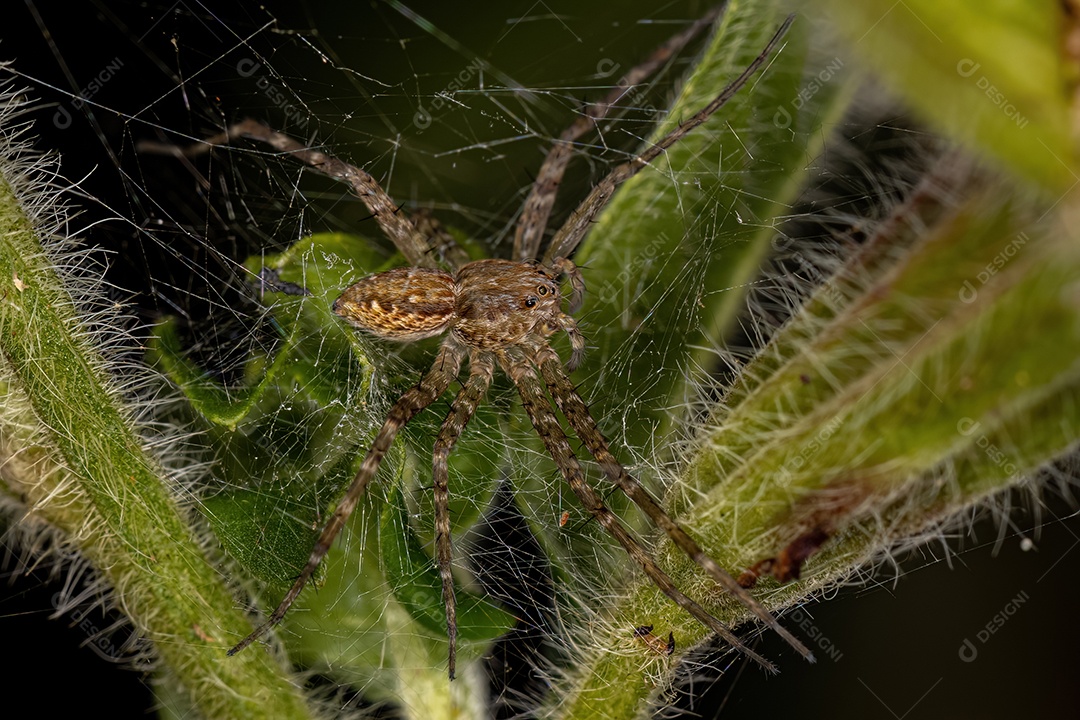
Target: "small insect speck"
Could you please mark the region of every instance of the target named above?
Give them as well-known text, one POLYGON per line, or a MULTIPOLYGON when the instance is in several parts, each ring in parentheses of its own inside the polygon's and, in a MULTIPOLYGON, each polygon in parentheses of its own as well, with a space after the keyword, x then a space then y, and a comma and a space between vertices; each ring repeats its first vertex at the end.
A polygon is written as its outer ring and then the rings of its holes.
POLYGON ((634 637, 643 643, 653 651, 658 654, 667 656, 672 655, 675 649, 675 641, 672 633, 669 632, 669 636, 666 640, 652 634, 653 625, 644 625, 636 628, 633 633, 634 637))

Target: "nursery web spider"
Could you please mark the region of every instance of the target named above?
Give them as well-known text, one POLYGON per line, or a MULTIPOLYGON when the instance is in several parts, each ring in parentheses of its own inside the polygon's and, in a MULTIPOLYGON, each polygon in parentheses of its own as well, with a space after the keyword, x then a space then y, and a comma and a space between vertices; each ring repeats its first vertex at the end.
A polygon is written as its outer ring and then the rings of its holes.
POLYGON ((444 394, 468 360, 469 376, 453 400, 434 444, 433 477, 437 563, 441 574, 449 643, 449 677, 453 679, 456 666, 456 606, 451 568, 452 551, 448 505, 448 456, 484 396, 497 366, 512 380, 534 428, 578 500, 671 600, 751 659, 771 670, 771 663, 743 644, 726 626, 681 591, 590 486, 551 405, 548 394, 605 475, 685 553, 717 583, 809 660, 813 655, 696 543, 611 453, 609 445, 569 377, 584 355, 585 341, 571 315, 581 307, 585 288, 580 272, 569 258, 618 185, 637 173, 723 106, 768 60, 792 22, 790 15, 751 64, 706 106, 666 136, 601 179, 555 234, 544 256, 536 260, 553 201, 577 139, 594 126, 626 90, 643 79, 717 17, 717 9, 658 48, 646 62, 630 71, 603 101, 590 105, 548 152, 524 206, 514 235, 513 260, 491 259, 469 262, 462 252, 442 254, 453 273, 435 267, 432 238, 421 231, 425 219, 406 217, 370 174, 254 121, 243 121, 185 153, 196 152, 243 137, 264 142, 323 173, 348 183, 411 265, 366 277, 344 290, 333 306, 335 312, 353 325, 377 337, 404 342, 446 334, 430 370, 395 402, 349 487, 319 536, 304 568, 270 617, 228 652, 234 655, 264 635, 282 619, 327 553, 377 471, 396 435, 410 420, 444 394), (573 352, 565 365, 548 342, 559 331, 567 333, 573 352), (569 281, 567 311, 563 312, 559 278, 569 281))

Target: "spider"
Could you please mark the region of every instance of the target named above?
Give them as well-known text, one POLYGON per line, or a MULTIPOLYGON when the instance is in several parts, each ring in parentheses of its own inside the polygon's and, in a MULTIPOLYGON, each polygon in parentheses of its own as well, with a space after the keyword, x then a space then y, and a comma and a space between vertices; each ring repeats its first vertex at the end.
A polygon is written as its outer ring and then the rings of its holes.
POLYGON ((789 15, 756 59, 708 105, 661 140, 602 179, 555 234, 542 260, 536 258, 556 191, 570 157, 573 141, 602 119, 621 93, 650 73, 718 16, 716 9, 656 50, 646 62, 630 71, 603 101, 592 105, 548 152, 526 201, 515 234, 513 260, 488 259, 469 262, 450 242, 443 256, 454 272, 435 267, 430 236, 441 230, 425 218, 408 219, 370 174, 250 119, 203 143, 202 150, 241 137, 262 141, 328 175, 349 183, 411 265, 363 278, 343 291, 332 306, 336 314, 374 337, 405 342, 446 334, 429 371, 393 405, 346 493, 318 537, 305 567, 269 618, 230 650, 229 656, 243 650, 281 621, 325 556, 376 473, 399 430, 446 392, 467 359, 469 372, 440 429, 433 450, 436 560, 440 571, 447 622, 449 679, 456 671, 456 604, 451 570, 452 548, 449 516, 448 457, 500 367, 516 386, 525 412, 565 480, 587 510, 671 600, 748 657, 772 671, 772 664, 742 643, 725 625, 680 591, 643 546, 612 513, 588 482, 555 413, 556 406, 605 475, 710 577, 808 659, 813 655, 696 543, 617 460, 569 376, 583 357, 586 342, 572 316, 582 305, 585 288, 580 270, 568 259, 617 186, 639 171, 725 104, 768 59, 794 19, 789 15), (571 356, 565 365, 548 341, 558 332, 566 332, 571 344, 571 356), (564 313, 560 279, 565 278, 571 286, 564 313))

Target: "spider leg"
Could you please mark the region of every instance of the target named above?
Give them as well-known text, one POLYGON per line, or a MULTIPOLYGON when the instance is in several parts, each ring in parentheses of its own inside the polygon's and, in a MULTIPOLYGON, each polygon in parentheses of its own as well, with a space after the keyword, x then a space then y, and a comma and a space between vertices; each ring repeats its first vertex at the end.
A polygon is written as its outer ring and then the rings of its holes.
POLYGON ((617 167, 598 183, 555 234, 543 260, 545 264, 550 264, 553 258, 569 256, 585 236, 595 217, 609 202, 616 188, 651 162, 692 130, 703 123, 738 92, 750 78, 767 60, 793 21, 795 15, 789 15, 761 52, 739 76, 705 107, 662 139, 639 155, 617 167))
POLYGON ((454 271, 471 260, 467 252, 434 215, 430 210, 425 208, 416 211, 412 215, 411 220, 421 235, 427 239, 427 243, 435 257, 444 262, 454 271))
POLYGON ((526 261, 537 256, 550 213, 561 181, 574 150, 574 141, 593 128, 630 89, 651 75, 705 28, 713 23, 723 8, 722 3, 660 46, 647 58, 624 75, 605 97, 595 104, 587 105, 582 114, 560 136, 547 153, 524 205, 515 233, 513 259, 526 261))
POLYGON ((364 170, 319 150, 311 148, 257 120, 246 119, 228 127, 226 131, 187 147, 144 141, 137 145, 137 151, 191 157, 207 152, 215 146, 227 144, 237 138, 243 137, 262 142, 328 176, 350 185, 354 193, 366 206, 382 230, 412 266, 436 268, 428 241, 408 218, 399 213, 399 207, 373 176, 364 170))
POLYGON ((552 268, 566 277, 570 283, 572 291, 568 303, 568 313, 573 315, 580 309, 584 301, 585 285, 581 270, 571 261, 564 257, 557 257, 551 263, 552 268))
POLYGON ((566 365, 568 371, 573 372, 579 365, 584 356, 586 342, 584 337, 573 318, 565 314, 561 314, 559 318, 559 323, 570 339, 572 352, 569 360, 566 365))
POLYGON ((449 512, 448 457, 465 427, 474 414, 492 379, 495 366, 490 353, 475 350, 470 353, 470 375, 462 390, 455 396, 435 442, 433 454, 433 478, 435 513, 436 553, 442 584, 442 591, 447 620, 449 680, 454 680, 456 667, 456 639, 457 635, 456 604, 451 566, 452 556, 452 544, 449 512))
POLYGON ((500 366, 517 386, 524 407, 533 425, 562 474, 579 500, 609 534, 615 538, 664 594, 704 625, 722 637, 731 645, 769 671, 775 672, 775 667, 767 660, 746 646, 721 622, 712 616, 693 600, 677 589, 668 575, 661 570, 649 553, 629 532, 603 503, 600 497, 585 480, 583 471, 554 413, 539 377, 527 359, 516 355, 512 358, 504 349, 496 352, 500 366))
POLYGON ((815 660, 812 652, 786 629, 742 586, 700 547, 663 509, 660 505, 636 479, 627 472, 610 451, 608 443, 563 367, 556 353, 549 346, 543 345, 536 350, 534 359, 559 409, 567 419, 570 425, 605 473, 649 518, 654 525, 663 530, 676 546, 757 617, 777 633, 796 650, 810 661, 815 660))
POLYGON ((399 431, 419 412, 431 404, 443 393, 458 374, 462 358, 461 352, 451 341, 443 343, 432 367, 416 386, 406 391, 392 408, 373 442, 351 484, 317 540, 307 563, 290 589, 268 620, 228 651, 229 656, 238 653, 263 635, 280 622, 324 558, 370 482, 375 476, 382 459, 399 431))

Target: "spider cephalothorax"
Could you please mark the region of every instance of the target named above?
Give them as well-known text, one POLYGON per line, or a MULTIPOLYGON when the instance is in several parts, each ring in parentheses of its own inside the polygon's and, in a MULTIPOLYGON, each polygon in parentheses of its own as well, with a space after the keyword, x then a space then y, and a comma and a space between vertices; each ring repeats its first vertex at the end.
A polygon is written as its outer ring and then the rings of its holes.
POLYGON ((406 342, 446 334, 430 370, 394 403, 352 482, 321 533, 303 570, 269 619, 228 652, 234 655, 278 624, 312 576, 372 480, 399 430, 445 393, 468 360, 468 378, 454 397, 434 444, 432 472, 435 510, 435 542, 447 619, 450 679, 454 678, 456 659, 456 610, 451 563, 448 456, 487 391, 497 365, 516 386, 526 414, 570 488, 593 517, 672 601, 748 656, 768 668, 770 663, 745 646, 727 627, 681 591, 614 514, 588 482, 556 414, 556 407, 603 472, 671 541, 717 583, 809 659, 812 654, 699 546, 617 460, 569 376, 584 354, 585 341, 571 316, 582 304, 585 286, 579 271, 568 259, 615 188, 712 115, 763 65, 793 19, 789 17, 754 62, 710 103, 665 137, 603 178, 553 237, 542 262, 536 259, 556 190, 568 161, 573 141, 588 130, 630 86, 716 18, 714 10, 660 48, 649 61, 630 71, 606 99, 596 104, 549 151, 523 209, 514 241, 513 260, 490 259, 468 262, 461 251, 427 219, 409 219, 370 174, 250 120, 239 123, 225 133, 221 143, 240 136, 259 139, 350 185, 413 267, 398 268, 359 279, 334 302, 334 311, 357 327, 380 338, 406 342), (561 329, 569 336, 573 353, 565 364, 548 342, 561 329), (433 267, 438 248, 453 252, 441 253, 453 272, 433 267), (563 276, 571 288, 565 311, 558 281, 563 276))

